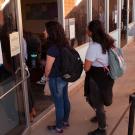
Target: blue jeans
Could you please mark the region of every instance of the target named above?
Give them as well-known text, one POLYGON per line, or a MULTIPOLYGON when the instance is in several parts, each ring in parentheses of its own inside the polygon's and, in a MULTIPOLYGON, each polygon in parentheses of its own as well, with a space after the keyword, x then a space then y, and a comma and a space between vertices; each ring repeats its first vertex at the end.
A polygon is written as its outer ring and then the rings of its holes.
POLYGON ((67 82, 60 77, 50 77, 49 80, 49 84, 51 93, 54 103, 56 111, 56 127, 58 128, 62 128, 63 126, 63 122, 68 122, 70 111, 70 102, 68 96, 68 82, 67 82))

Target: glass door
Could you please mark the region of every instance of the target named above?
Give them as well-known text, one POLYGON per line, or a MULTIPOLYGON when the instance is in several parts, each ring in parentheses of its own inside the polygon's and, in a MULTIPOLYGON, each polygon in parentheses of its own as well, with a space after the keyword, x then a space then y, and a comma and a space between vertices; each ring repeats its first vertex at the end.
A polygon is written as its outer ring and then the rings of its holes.
POLYGON ((14 0, 3 0, 5 1, 0 1, 0 135, 7 135, 5 134, 16 135, 21 134, 27 127, 26 112, 25 114, 24 96, 23 91, 24 87, 23 82, 24 82, 24 78, 22 74, 22 65, 21 56, 18 27, 17 26, 16 6, 16 1, 14 0))
POLYGON ((37 0, 35 4, 35 0, 20 0, 21 4, 22 19, 23 27, 23 35, 26 42, 27 50, 27 59, 26 57, 28 67, 30 72, 30 76, 28 88, 32 96, 29 96, 30 101, 32 99, 33 101, 32 106, 32 110, 30 106, 31 114, 30 121, 32 122, 38 121, 43 115, 42 114, 53 103, 52 100, 51 96, 47 96, 44 90, 45 81, 44 78, 44 67, 46 56, 47 45, 44 36, 43 32, 45 27, 44 28, 45 23, 52 20, 52 21, 59 20, 59 14, 63 13, 62 12, 58 13, 59 11, 59 7, 62 1, 56 0, 37 0), (33 120, 33 113, 34 115, 34 121, 33 120))

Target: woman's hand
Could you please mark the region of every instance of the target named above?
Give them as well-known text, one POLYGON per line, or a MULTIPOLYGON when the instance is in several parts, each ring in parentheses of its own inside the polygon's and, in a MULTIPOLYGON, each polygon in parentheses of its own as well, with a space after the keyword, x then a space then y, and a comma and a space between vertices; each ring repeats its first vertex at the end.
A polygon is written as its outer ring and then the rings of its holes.
POLYGON ((89 71, 91 67, 92 63, 92 62, 86 59, 84 64, 84 68, 85 72, 89 71))

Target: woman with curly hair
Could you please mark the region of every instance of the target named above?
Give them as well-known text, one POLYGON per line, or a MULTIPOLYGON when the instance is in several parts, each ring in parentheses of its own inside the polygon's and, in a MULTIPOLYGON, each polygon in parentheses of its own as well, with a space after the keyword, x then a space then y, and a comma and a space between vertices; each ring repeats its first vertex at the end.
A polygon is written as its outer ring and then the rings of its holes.
POLYGON ((56 124, 51 126, 48 126, 48 130, 57 132, 58 133, 63 133, 63 128, 69 126, 69 122, 70 106, 70 102, 68 96, 68 82, 62 79, 60 72, 61 58, 60 50, 64 47, 69 46, 69 44, 64 32, 64 30, 61 24, 55 21, 50 21, 45 24, 45 28, 44 33, 45 37, 47 40, 47 46, 48 46, 46 63, 45 70, 46 81, 49 81, 49 84, 51 92, 52 97, 54 102, 56 113, 56 124))

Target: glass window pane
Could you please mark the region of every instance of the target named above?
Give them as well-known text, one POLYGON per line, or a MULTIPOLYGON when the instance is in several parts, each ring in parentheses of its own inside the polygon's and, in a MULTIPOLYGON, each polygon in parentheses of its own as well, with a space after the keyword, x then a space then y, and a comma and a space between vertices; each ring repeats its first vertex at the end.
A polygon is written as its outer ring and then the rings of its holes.
POLYGON ((4 135, 8 133, 11 135, 14 135, 21 134, 22 131, 26 128, 25 125, 26 127, 25 113, 24 106, 23 101, 24 103, 22 96, 23 98, 22 88, 21 84, 19 87, 1 100, 0 101, 0 120, 1 118, 0 125, 0 135, 4 135))
POLYGON ((93 20, 96 19, 100 20, 103 24, 105 27, 105 1, 103 0, 93 0, 92 3, 92 18, 93 20))
POLYGON ((121 46, 122 48, 125 44, 126 46, 127 40, 127 8, 128 4, 127 6, 127 0, 122 0, 121 3, 121 46))
POLYGON ((65 13, 65 20, 66 24, 65 28, 67 37, 70 39, 71 43, 71 45, 75 47, 76 46, 80 45, 87 42, 86 30, 87 24, 87 0, 66 0, 64 1, 65 13))
MULTIPOLYGON (((17 53, 15 53, 16 49, 15 45, 14 48, 15 51, 11 50, 11 46, 13 46, 10 41, 10 34, 15 33, 15 31, 17 35, 17 26, 16 17, 15 6, 15 2, 14 0, 10 0, 10 1, 5 7, 1 12, 0 10, 0 52, 1 56, 0 65, 0 95, 5 93, 6 92, 22 79, 21 77, 20 62, 20 51, 17 51, 17 53), (7 82, 8 80, 8 85, 4 82, 7 82), (5 90, 2 90, 3 89, 5 90)), ((20 45, 18 43, 19 47, 20 49, 20 45)))
POLYGON ((109 0, 109 32, 113 31, 117 29, 118 17, 118 13, 117 4, 117 0, 109 0))
POLYGON ((10 134, 11 135, 15 134, 13 135, 21 134, 21 133, 26 127, 25 113, 23 95, 23 88, 21 85, 14 89, 14 90, 4 97, 1 97, 6 93, 22 79, 21 72, 20 53, 20 45, 18 41, 18 43, 13 42, 14 41, 15 41, 20 37, 18 36, 17 38, 18 33, 17 24, 16 11, 16 7, 15 0, 10 0, 10 2, 6 4, 2 4, 6 1, 1 1, 2 3, 0 3, 0 7, 3 7, 3 10, 0 11, 0 97, 3 99, 0 99, 0 120, 1 118, 0 125, 0 135, 10 134), (14 32, 14 36, 11 43, 11 34, 13 35, 14 32))
POLYGON ((129 0, 129 23, 133 22, 133 0, 129 0))
POLYGON ((122 6, 121 17, 121 23, 122 21, 121 26, 122 31, 125 31, 127 28, 127 0, 122 0, 122 4, 121 2, 122 6))

